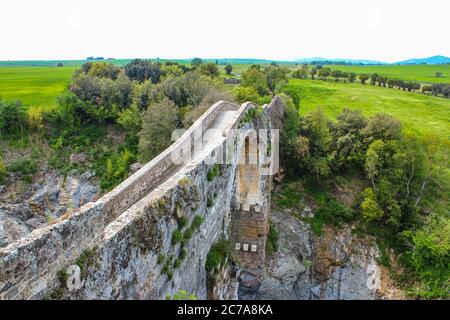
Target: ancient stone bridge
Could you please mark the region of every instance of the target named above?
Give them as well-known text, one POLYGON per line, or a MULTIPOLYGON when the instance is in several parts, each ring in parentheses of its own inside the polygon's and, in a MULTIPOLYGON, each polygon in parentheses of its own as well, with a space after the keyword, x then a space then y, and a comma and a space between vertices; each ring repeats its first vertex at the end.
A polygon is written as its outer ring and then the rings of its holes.
POLYGON ((205 268, 205 261, 211 246, 221 238, 229 239, 240 269, 259 272, 263 265, 270 207, 271 176, 277 169, 277 135, 268 129, 280 129, 282 122, 284 108, 280 98, 275 97, 270 104, 261 108, 247 102, 240 106, 224 101, 217 102, 167 149, 112 191, 93 203, 89 203, 78 210, 64 215, 47 226, 34 231, 24 238, 0 250, 0 299, 162 299, 182 289, 195 294, 201 299, 212 298, 229 299, 236 298, 236 276, 230 268, 223 268, 212 282, 205 268))

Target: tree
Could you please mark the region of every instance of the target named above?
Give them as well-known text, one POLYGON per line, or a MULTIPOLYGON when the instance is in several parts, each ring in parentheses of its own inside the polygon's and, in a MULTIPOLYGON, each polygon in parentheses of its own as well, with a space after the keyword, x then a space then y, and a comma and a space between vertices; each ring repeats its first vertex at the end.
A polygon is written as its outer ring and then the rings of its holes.
POLYGON ((331 77, 335 78, 336 83, 341 76, 342 78, 342 72, 339 70, 334 70, 330 73, 331 77))
POLYGON ((349 73, 348 74, 348 78, 350 83, 353 83, 354 82, 356 78, 356 74, 352 72, 351 72, 349 73))
POLYGON ((286 77, 287 71, 283 68, 278 67, 280 66, 275 66, 271 65, 264 70, 265 79, 268 87, 273 96, 275 95, 276 89, 279 85, 287 81, 287 75, 286 77))
POLYGON ((227 75, 231 75, 233 68, 231 64, 227 64, 225 67, 225 70, 227 75))
POLYGON ((203 65, 203 60, 201 58, 195 57, 197 58, 192 59, 190 63, 192 67, 196 68, 197 67, 201 65, 202 63, 203 65))
POLYGON ((57 65, 57 67, 62 67, 65 65, 63 63, 59 62, 57 65))
POLYGON ((334 166, 338 168, 346 166, 362 165, 364 161, 365 151, 361 130, 367 125, 367 121, 363 116, 359 110, 345 109, 336 118, 337 121, 333 124, 333 138, 332 149, 334 150, 333 157, 334 166))
POLYGON ((371 188, 366 188, 364 191, 364 200, 361 204, 362 213, 363 217, 366 221, 374 221, 378 220, 382 218, 384 214, 383 210, 380 207, 377 201, 376 195, 373 189, 371 188))
POLYGON ((198 68, 201 74, 211 77, 215 77, 220 75, 220 72, 218 67, 217 64, 210 62, 202 64, 198 67, 198 68))
POLYGON ((140 158, 143 163, 149 161, 170 145, 173 131, 176 129, 178 118, 178 114, 177 109, 174 103, 166 97, 162 101, 150 105, 147 110, 143 113, 142 120, 142 129, 139 134, 139 144, 140 158))
POLYGON ((317 73, 317 69, 316 68, 312 68, 310 72, 310 74, 313 81, 314 79, 314 77, 317 73))
POLYGON ((375 73, 370 76, 371 84, 371 85, 375 85, 377 80, 379 76, 377 73, 375 73))
POLYGON ((254 101, 252 102, 258 101, 259 97, 260 97, 258 93, 253 87, 248 87, 240 86, 235 88, 233 92, 236 100, 237 102, 242 103, 249 101, 254 101))
POLYGON ((400 121, 389 115, 385 114, 377 114, 370 118, 368 122, 366 127, 362 130, 367 139, 369 143, 375 140, 380 139, 384 141, 392 140, 396 140, 400 137, 401 129, 401 125, 400 121))
POLYGON ((436 72, 435 75, 435 77, 439 78, 442 77, 443 73, 441 72, 436 72))
POLYGON ((308 66, 307 64, 303 64, 301 68, 294 71, 292 75, 293 78, 303 79, 307 78, 308 72, 308 66))
POLYGON ((326 79, 331 73, 331 69, 327 67, 325 68, 320 69, 318 74, 322 79, 326 81, 326 79))
POLYGON ((88 75, 101 78, 108 78, 113 80, 117 79, 118 76, 120 72, 120 68, 110 63, 101 62, 97 62, 92 64, 87 73, 88 75))
POLYGON ((247 87, 251 87, 255 89, 257 93, 261 96, 267 95, 269 91, 268 84, 267 86, 265 75, 263 72, 256 67, 252 67, 242 73, 241 78, 241 86, 247 87))
POLYGON ((359 78, 361 82, 361 84, 363 84, 364 85, 369 78, 369 76, 365 74, 361 74, 360 73, 359 78))
POLYGON ((155 64, 145 60, 138 59, 134 59, 129 63, 125 65, 125 72, 128 78, 132 80, 135 80, 141 83, 147 80, 151 80, 154 84, 159 82, 161 75, 161 69, 159 64, 155 64))

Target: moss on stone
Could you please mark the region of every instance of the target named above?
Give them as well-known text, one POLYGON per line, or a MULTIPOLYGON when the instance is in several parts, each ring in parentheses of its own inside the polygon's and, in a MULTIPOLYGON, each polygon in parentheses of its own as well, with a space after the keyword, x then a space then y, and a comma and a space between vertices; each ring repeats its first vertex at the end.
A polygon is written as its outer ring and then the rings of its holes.
POLYGON ((97 249, 95 246, 94 248, 85 250, 81 253, 80 257, 76 260, 75 264, 80 268, 81 277, 83 278, 87 276, 89 269, 95 265, 96 263, 97 253, 97 249))

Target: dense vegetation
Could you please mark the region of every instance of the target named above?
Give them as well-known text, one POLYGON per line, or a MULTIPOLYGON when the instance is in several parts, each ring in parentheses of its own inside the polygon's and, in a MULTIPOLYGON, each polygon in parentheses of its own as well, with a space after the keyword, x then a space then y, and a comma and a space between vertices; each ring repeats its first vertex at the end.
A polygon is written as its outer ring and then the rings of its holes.
MULTIPOLYGON (((367 118, 357 109, 345 109, 336 117, 336 121, 331 121, 320 107, 299 117, 296 106, 288 96, 283 96, 288 105, 287 114, 287 124, 281 141, 283 149, 282 158, 289 179, 298 179, 310 176, 314 177, 316 185, 324 185, 336 175, 357 172, 364 179, 366 186, 350 210, 332 199, 322 196, 318 200, 320 206, 314 218, 334 225, 356 221, 364 232, 376 236, 383 247, 395 249, 404 270, 395 270, 411 295, 425 297, 448 297, 449 288, 450 236, 449 230, 448 201, 450 193, 450 174, 448 166, 449 145, 447 141, 423 134, 411 128, 402 128, 400 121, 386 114, 380 113, 367 118)), ((292 198, 288 196, 283 201, 292 198)))

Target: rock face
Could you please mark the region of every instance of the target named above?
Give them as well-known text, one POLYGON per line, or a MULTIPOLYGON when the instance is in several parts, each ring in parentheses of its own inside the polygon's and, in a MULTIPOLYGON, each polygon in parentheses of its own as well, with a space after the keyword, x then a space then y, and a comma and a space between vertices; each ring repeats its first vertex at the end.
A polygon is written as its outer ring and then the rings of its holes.
POLYGON ((8 203, 0 204, 0 248, 6 246, 10 243, 20 239, 36 229, 44 226, 53 219, 57 218, 71 210, 76 209, 89 202, 94 200, 98 193, 98 188, 92 180, 96 175, 89 171, 79 175, 72 171, 67 177, 59 176, 53 173, 48 173, 45 180, 42 184, 35 184, 31 188, 25 195, 31 194, 31 196, 23 199, 19 199, 14 203, 8 203))
POLYGON ((377 264, 378 250, 370 240, 358 238, 352 235, 350 227, 339 230, 326 227, 322 236, 314 235, 309 225, 284 212, 272 212, 272 220, 279 230, 279 251, 267 261, 265 272, 260 288, 256 293, 257 299, 340 299, 344 300, 365 299, 379 299, 378 291, 380 287, 381 275, 380 268, 377 264))

